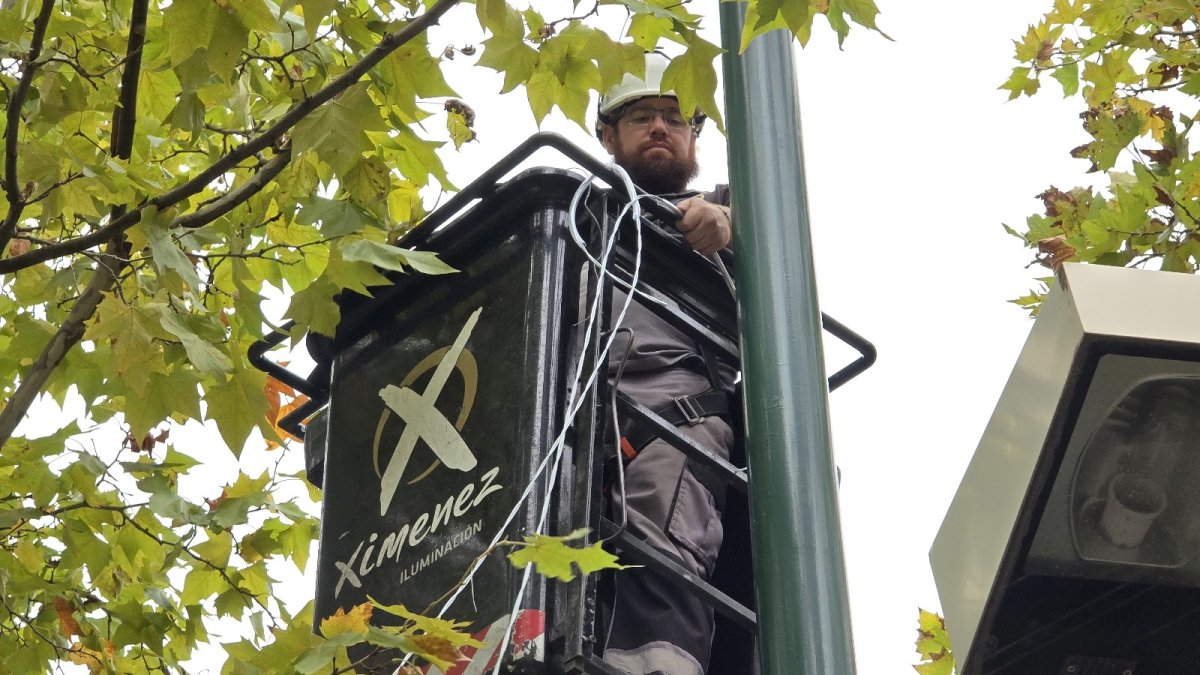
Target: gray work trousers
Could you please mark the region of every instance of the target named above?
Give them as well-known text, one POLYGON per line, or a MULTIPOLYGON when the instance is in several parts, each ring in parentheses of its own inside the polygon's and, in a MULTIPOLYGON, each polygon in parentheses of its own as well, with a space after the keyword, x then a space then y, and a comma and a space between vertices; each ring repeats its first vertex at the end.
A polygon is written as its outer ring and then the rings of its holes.
MULTIPOLYGON (((629 530, 697 576, 706 580, 711 576, 723 536, 721 520, 724 492, 696 463, 661 439, 656 439, 641 449, 625 468, 625 488, 623 498, 617 485, 613 487, 613 516, 619 524, 624 507, 629 530)), ((634 568, 613 574, 613 595, 607 619, 609 628, 603 660, 634 675, 703 675, 707 667, 714 625, 713 610, 648 568, 634 568)), ((683 368, 624 374, 618 389, 654 411, 671 404, 675 396, 697 394, 712 388, 707 377, 683 368)), ((735 438, 727 420, 710 416, 697 425, 681 425, 678 430, 727 460, 735 438)))

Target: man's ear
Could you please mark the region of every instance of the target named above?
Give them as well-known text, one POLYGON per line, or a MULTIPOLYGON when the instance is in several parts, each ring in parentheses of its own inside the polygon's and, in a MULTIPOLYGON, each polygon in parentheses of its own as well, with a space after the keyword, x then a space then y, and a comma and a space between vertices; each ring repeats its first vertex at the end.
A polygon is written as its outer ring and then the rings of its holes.
POLYGON ((614 155, 617 146, 616 135, 613 125, 607 124, 601 124, 601 142, 605 149, 610 155, 614 155))

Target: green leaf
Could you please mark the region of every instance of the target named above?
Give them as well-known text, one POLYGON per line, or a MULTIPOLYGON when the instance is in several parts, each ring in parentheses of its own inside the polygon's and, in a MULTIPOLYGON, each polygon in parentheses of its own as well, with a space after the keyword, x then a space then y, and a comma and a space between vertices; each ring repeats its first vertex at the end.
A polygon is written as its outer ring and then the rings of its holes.
MULTIPOLYGON (((249 40, 249 31, 233 11, 224 11, 214 0, 176 0, 164 12, 164 22, 167 32, 172 64, 177 67, 192 59, 199 51, 203 56, 198 63, 203 63, 207 72, 214 74, 226 82, 231 82, 235 79, 234 68, 249 40)), ((260 3, 262 0, 247 0, 260 3)))
POLYGON ((540 124, 553 107, 557 106, 567 117, 586 129, 586 121, 591 91, 600 88, 600 73, 594 62, 587 56, 585 49, 591 36, 589 32, 574 25, 561 34, 543 42, 539 51, 538 63, 526 86, 528 99, 536 121, 540 124))
MULTIPOLYGON (((391 170, 378 156, 369 156, 359 163, 345 175, 342 186, 353 202, 366 208, 381 202, 386 198, 391 189, 391 170)), ((375 218, 367 213, 363 219, 365 223, 375 223, 375 218)))
POLYGON ((201 417, 199 383, 195 373, 182 368, 173 368, 167 373, 153 371, 146 373, 146 383, 141 395, 127 397, 125 404, 125 418, 135 436, 139 437, 168 419, 183 421, 190 419, 197 419, 201 417))
POLYGON ((848 15, 850 20, 861 25, 878 31, 876 20, 879 11, 873 0, 829 0, 829 7, 825 14, 838 36, 840 47, 849 31, 849 26, 844 17, 848 15))
POLYGON ((163 332, 155 317, 140 307, 127 304, 115 295, 106 295, 97 311, 97 320, 85 331, 85 338, 107 344, 110 350, 109 367, 115 376, 136 393, 143 394, 150 380, 150 367, 155 363, 152 358, 160 349, 153 339, 161 336, 163 332))
MULTIPOLYGON (((402 605, 384 605, 368 595, 368 600, 376 608, 405 619, 407 626, 403 629, 385 629, 389 632, 394 632, 397 638, 394 642, 401 645, 411 653, 428 661, 442 670, 449 670, 452 664, 459 656, 459 649, 466 647, 483 647, 484 643, 473 638, 462 630, 470 623, 427 617, 410 611, 402 605)), ((376 643, 390 641, 380 633, 368 631, 368 640, 376 643)))
POLYGON ((349 290, 367 296, 371 296, 370 288, 390 285, 391 281, 377 270, 373 264, 363 261, 349 261, 344 258, 340 249, 335 249, 335 253, 331 257, 323 278, 334 284, 340 289, 349 290))
POLYGON ((42 574, 46 569, 45 560, 35 544, 30 539, 22 538, 18 542, 14 549, 15 556, 27 573, 38 575, 42 574))
POLYGON ((783 29, 792 30, 797 36, 801 44, 805 45, 808 40, 808 33, 803 31, 810 27, 812 18, 808 11, 808 3, 797 3, 802 9, 804 20, 799 22, 799 28, 793 28, 777 6, 768 2, 766 7, 761 0, 749 0, 743 22, 743 29, 740 39, 739 53, 744 53, 753 39, 772 30, 783 29), (769 16, 764 15, 769 11, 775 12, 769 16))
POLYGON ((622 43, 612 40, 603 30, 592 30, 579 51, 579 57, 592 59, 596 63, 600 78, 599 90, 605 90, 622 82, 626 71, 638 77, 644 77, 645 59, 643 50, 637 45, 632 43, 622 43))
POLYGON ((279 30, 280 25, 275 16, 264 0, 238 0, 234 2, 230 2, 228 6, 241 25, 249 31, 262 31, 271 32, 279 30))
POLYGON ((456 96, 455 92, 447 83, 441 68, 441 62, 429 53, 426 40, 423 36, 407 43, 385 58, 373 74, 383 90, 387 92, 386 102, 400 112, 402 120, 406 123, 415 123, 427 115, 416 106, 418 99, 456 96))
POLYGON ((1062 85, 1064 97, 1069 97, 1074 95, 1078 92, 1079 86, 1079 82, 1078 63, 1072 62, 1060 66, 1052 72, 1052 77, 1062 85))
POLYGON ((364 153, 374 146, 366 135, 366 131, 381 131, 385 129, 377 107, 370 97, 367 83, 359 83, 349 88, 338 97, 322 106, 307 116, 295 126, 293 138, 294 150, 298 155, 310 150, 340 173, 346 172, 362 159, 364 153))
MULTIPOLYGON (((304 225, 319 224, 321 233, 328 237, 337 237, 361 231, 366 225, 374 223, 374 218, 364 209, 348 200, 331 200, 316 195, 300 203, 300 210, 295 222, 304 225)), ((298 237, 289 237, 277 240, 299 244, 314 239, 311 235, 302 234, 298 237)))
POLYGON ((233 549, 233 539, 228 530, 217 533, 211 534, 207 540, 192 547, 193 552, 202 557, 217 568, 223 568, 227 566, 233 549))
POLYGON ((293 295, 286 316, 297 323, 293 335, 299 337, 309 330, 323 335, 334 336, 340 317, 340 308, 334 299, 340 289, 334 284, 323 279, 315 282, 293 295))
POLYGON ((165 68, 159 71, 143 69, 141 73, 138 90, 138 116, 144 119, 150 119, 161 122, 167 120, 176 103, 176 97, 180 92, 180 84, 178 79, 172 71, 165 68))
POLYGON ((420 138, 406 125, 394 130, 395 135, 387 141, 387 147, 400 151, 394 157, 394 164, 405 177, 420 185, 426 184, 430 177, 436 179, 445 190, 456 190, 448 178, 443 164, 436 151, 443 143, 424 140, 420 138))
POLYGON ((303 654, 292 664, 296 671, 305 675, 309 675, 324 669, 333 664, 333 660, 337 656, 340 645, 331 642, 327 642, 311 648, 303 654))
POLYGON ((506 93, 513 90, 520 84, 527 81, 532 75, 538 62, 538 51, 526 43, 521 35, 512 35, 496 34, 482 42, 483 52, 478 60, 478 65, 490 68, 498 72, 504 73, 504 80, 501 93, 506 93))
POLYGON ((401 248, 378 242, 366 240, 357 240, 343 245, 340 250, 344 260, 366 262, 384 269, 404 272, 406 267, 425 274, 444 274, 457 272, 457 270, 438 259, 435 253, 401 248))
POLYGON ((507 14, 508 6, 505 0, 476 0, 476 8, 477 16, 480 26, 490 29, 495 33, 506 25, 507 14))
POLYGON ((332 13, 333 9, 338 5, 337 0, 299 0, 299 3, 303 10, 306 31, 311 35, 316 35, 319 24, 332 13))
POLYGON ((724 50, 698 37, 689 40, 689 51, 671 61, 663 75, 663 88, 675 90, 682 111, 702 110, 709 115, 724 134, 724 122, 715 100, 717 78, 713 60, 724 50))
POLYGON ((0 510, 0 528, 7 529, 12 527, 19 522, 40 517, 45 514, 39 509, 26 507, 10 509, 0 510))
POLYGON ((196 317, 184 317, 168 307, 162 306, 159 310, 160 324, 165 330, 180 339, 187 353, 189 361, 202 372, 214 377, 219 377, 232 370, 233 364, 229 357, 215 346, 210 340, 201 337, 189 324, 195 321, 196 317))
POLYGON ((277 437, 267 420, 266 415, 268 407, 264 391, 266 375, 256 370, 238 368, 232 373, 228 381, 206 387, 205 400, 208 404, 206 418, 214 422, 234 456, 240 456, 241 451, 252 429, 259 428, 267 439, 277 437))
POLYGON ((172 239, 169 227, 174 217, 174 209, 161 212, 151 205, 144 210, 142 219, 137 227, 146 237, 152 253, 152 259, 162 278, 169 278, 172 271, 183 283, 182 287, 177 284, 167 284, 172 291, 179 293, 189 292, 198 293, 202 286, 195 266, 172 239))
POLYGON ((1131 111, 1107 110, 1086 122, 1085 126, 1095 139, 1086 149, 1086 155, 1092 159, 1094 169, 1107 170, 1115 166, 1119 153, 1123 150, 1140 135, 1143 124, 1140 116, 1131 111))
POLYGON ((653 51, 661 40, 668 40, 676 42, 684 42, 674 31, 676 25, 673 19, 655 16, 650 14, 637 14, 630 20, 627 34, 637 46, 645 51, 653 51))

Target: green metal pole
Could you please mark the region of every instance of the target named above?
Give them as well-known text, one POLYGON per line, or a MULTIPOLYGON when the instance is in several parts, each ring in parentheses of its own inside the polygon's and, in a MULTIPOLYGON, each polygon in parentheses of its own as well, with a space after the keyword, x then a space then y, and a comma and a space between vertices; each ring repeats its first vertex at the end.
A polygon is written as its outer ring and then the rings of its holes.
POLYGON ((831 451, 826 384, 807 204, 791 39, 787 32, 774 31, 756 39, 743 55, 738 54, 743 22, 742 3, 721 2, 727 120, 741 324, 754 559, 759 621, 759 655, 763 675, 851 675, 855 671, 836 489, 836 471, 831 451))

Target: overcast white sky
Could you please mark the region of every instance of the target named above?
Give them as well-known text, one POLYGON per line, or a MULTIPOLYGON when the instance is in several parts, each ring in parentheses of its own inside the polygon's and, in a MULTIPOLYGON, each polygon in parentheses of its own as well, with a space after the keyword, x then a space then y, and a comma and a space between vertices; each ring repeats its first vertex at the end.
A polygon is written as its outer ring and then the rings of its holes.
MULTIPOLYGON (((1011 42, 1052 5, 1050 1, 969 2, 880 0, 880 25, 895 41, 855 28, 841 52, 820 18, 811 45, 797 57, 809 197, 822 309, 878 345, 877 366, 831 395, 833 435, 842 481, 840 492, 858 670, 863 675, 912 673, 917 607, 939 608, 926 553, 1031 324, 1021 309, 1005 302, 1031 288, 1044 269, 1024 269, 1032 254, 1002 230, 1001 222, 1018 227, 1041 205, 1033 196, 1051 184, 1066 187, 1088 182, 1084 164, 1066 154, 1083 140, 1076 101, 1063 102, 1056 82, 1038 99, 1005 103, 1006 93, 997 90, 1011 66, 1011 42)), ((462 186, 536 129, 522 94, 496 99, 500 81, 471 74, 471 58, 459 56, 450 67, 451 83, 476 110, 479 138, 449 161, 452 178, 462 186)), ((710 128, 701 138, 703 171, 698 188, 726 181, 724 138, 710 128)), ((433 32, 430 45, 463 45, 479 39, 451 19, 433 32)), ((555 115, 543 128, 561 131, 600 157, 602 150, 589 134, 555 115)), ((172 434, 183 450, 211 458, 210 441, 195 432, 191 440, 172 434)), ((830 347, 831 371, 853 356, 847 351, 830 347)))

